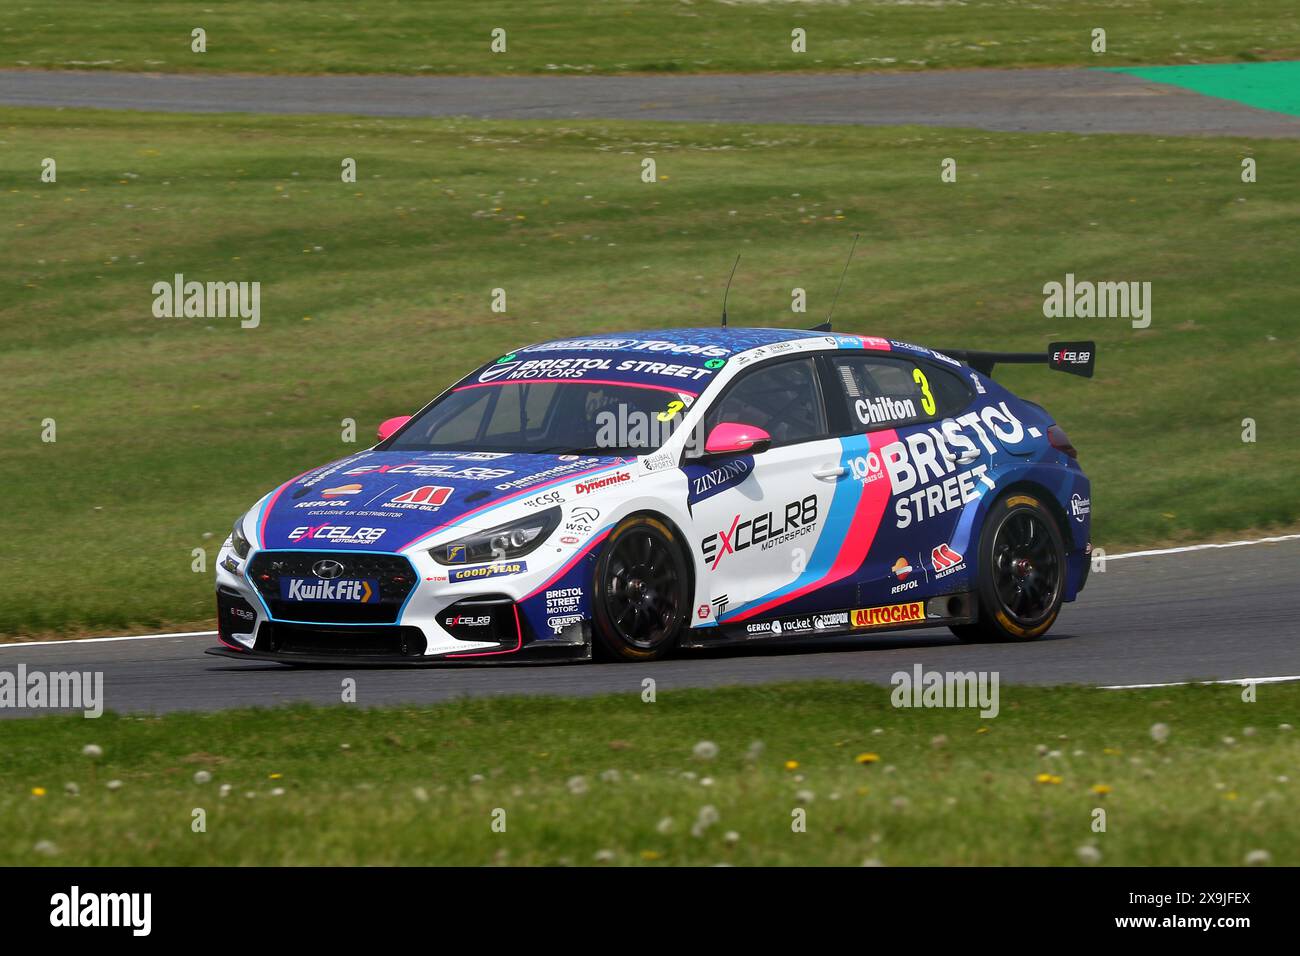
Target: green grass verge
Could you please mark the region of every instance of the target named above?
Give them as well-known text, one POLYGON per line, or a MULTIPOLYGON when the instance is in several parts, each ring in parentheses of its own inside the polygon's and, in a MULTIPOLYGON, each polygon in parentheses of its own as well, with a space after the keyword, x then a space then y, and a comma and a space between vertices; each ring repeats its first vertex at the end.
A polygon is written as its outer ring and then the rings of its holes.
POLYGON ((946 130, 192 116, 0 110, 0 479, 5 490, 3 634, 200 624, 211 614, 211 571, 191 571, 191 549, 204 548, 209 563, 234 518, 276 483, 360 447, 341 442, 341 420, 355 418, 362 448, 382 418, 413 410, 475 365, 527 341, 577 333, 716 323, 723 282, 737 252, 744 254, 730 299, 732 323, 805 327, 823 318, 855 230, 864 236, 836 314, 837 327, 948 347, 1042 348, 1054 338, 1097 338, 1100 356, 1096 380, 1008 366, 1006 384, 1049 407, 1070 434, 1094 483, 1094 541, 1110 550, 1300 522, 1293 270, 1300 195, 1300 152, 1293 142, 997 134, 946 130), (1153 325, 1140 331, 1120 319, 1045 320, 1042 287, 1070 272, 1082 278, 1153 282, 1153 325), (262 282, 262 326, 245 331, 234 320, 154 319, 152 285, 173 277, 262 282), (1261 181, 1243 186, 1238 175, 1243 154, 1257 158, 1261 181), (792 287, 808 289, 809 313, 790 313, 792 287), (340 182, 342 157, 358 159, 359 183, 340 182), (942 158, 958 159, 958 183, 940 184, 942 158), (57 183, 39 182, 42 158, 58 160, 57 183), (658 183, 640 181, 644 156, 658 160, 658 183), (507 289, 507 314, 489 311, 493 288, 507 289), (1242 418, 1257 420, 1258 443, 1241 443, 1242 418), (44 419, 56 420, 57 443, 40 441, 44 419))
POLYGON ((1234 0, 1230 13, 1205 0, 981 0, 916 2, 909 0, 830 0, 794 3, 777 0, 536 0, 527 4, 506 0, 367 1, 364 5, 342 0, 241 0, 181 2, 62 0, 43 9, 20 3, 0 9, 0 66, 161 71, 232 71, 302 73, 568 73, 782 71, 850 69, 900 69, 1077 64, 1090 66, 1295 57, 1300 54, 1300 15, 1292 0, 1234 0), (493 54, 489 43, 494 28, 507 30, 507 51, 493 54), (207 31, 207 52, 191 53, 191 33, 197 27, 207 31), (1107 54, 1092 53, 1092 30, 1107 30, 1107 54), (806 30, 806 53, 792 52, 791 31, 806 30))
POLYGON ((974 710, 893 708, 889 688, 827 682, 663 693, 654 704, 633 695, 580 699, 500 698, 381 710, 306 707, 158 717, 59 717, 0 721, 0 863, 81 865, 336 864, 588 864, 603 850, 618 864, 736 864, 1072 865, 1084 845, 1099 849, 1103 865, 1239 865, 1253 850, 1265 850, 1279 866, 1300 863, 1295 732, 1281 728, 1300 708, 1300 684, 1262 686, 1256 703, 1243 703, 1239 687, 1181 687, 1138 692, 1002 687, 1000 716, 983 721, 974 710), (712 741, 719 750, 711 761, 693 755, 696 741, 712 741), (707 805, 718 819, 698 836, 691 831, 707 805), (206 833, 191 830, 196 807, 206 812, 206 833), (806 810, 806 832, 793 832, 795 808, 806 810), (491 830, 496 809, 505 810, 505 833, 491 830), (1105 810, 1105 833, 1092 830, 1098 808, 1105 810), (1163 744, 1152 739, 1156 723, 1170 730, 1163 744), (82 755, 87 743, 103 748, 99 760, 82 755))

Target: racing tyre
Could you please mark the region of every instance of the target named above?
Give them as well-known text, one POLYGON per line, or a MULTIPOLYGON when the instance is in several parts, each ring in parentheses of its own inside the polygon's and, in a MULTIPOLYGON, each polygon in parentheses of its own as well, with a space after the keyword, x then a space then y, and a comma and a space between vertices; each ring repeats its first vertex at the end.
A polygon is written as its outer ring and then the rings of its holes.
POLYGON ((1016 492, 996 502, 985 520, 981 533, 978 552, 978 590, 979 618, 975 623, 951 626, 953 633, 963 641, 978 642, 1030 641, 1046 633, 1056 619, 1062 602, 1065 571, 1065 549, 1061 532, 1053 516, 1035 495, 1016 492))
POLYGON ((646 515, 625 519, 610 535, 596 564, 594 593, 595 649, 598 656, 613 660, 641 661, 660 659, 674 648, 687 619, 689 579, 678 536, 665 522, 646 515))

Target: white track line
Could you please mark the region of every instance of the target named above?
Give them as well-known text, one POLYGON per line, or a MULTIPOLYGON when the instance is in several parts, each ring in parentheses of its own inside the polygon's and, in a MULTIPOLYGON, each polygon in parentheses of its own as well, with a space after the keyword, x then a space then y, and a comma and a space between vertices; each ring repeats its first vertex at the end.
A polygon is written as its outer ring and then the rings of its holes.
MULTIPOLYGON (((1135 552, 1106 556, 1110 561, 1128 558, 1152 556, 1181 553, 1200 550, 1228 548, 1300 539, 1300 533, 1251 540, 1222 543, 1203 544, 1166 549, 1135 552)), ((33 642, 17 642, 0 644, 0 648, 48 646, 96 642, 109 642, 205 636, 215 636, 217 631, 200 631, 157 634, 91 638, 33 642)), ((1135 687, 1177 686, 1172 685, 1131 685, 1135 687)), ((1267 680, 1291 680, 1300 678, 1268 678, 1267 680)))
POLYGON ((1165 549, 1153 550, 1125 553, 1114 555, 1107 555, 1107 560, 1111 561, 1129 558, 1164 555, 1211 549, 1231 548, 1266 543, 1273 543, 1291 540, 1300 539, 1300 533, 1251 540, 1247 540, 1222 543, 1211 543, 1165 549))
POLYGON ((36 647, 41 646, 56 646, 88 643, 113 642, 203 636, 215 636, 217 631, 199 631, 141 635, 135 635, 61 640, 30 642, 17 642, 0 644, 0 650, 7 649, 36 647))
POLYGON ((1097 689, 1141 689, 1162 688, 1179 686, 1230 685, 1262 684, 1300 681, 1300 675, 1283 676, 1197 681, 1124 685, 1103 685, 1097 689))

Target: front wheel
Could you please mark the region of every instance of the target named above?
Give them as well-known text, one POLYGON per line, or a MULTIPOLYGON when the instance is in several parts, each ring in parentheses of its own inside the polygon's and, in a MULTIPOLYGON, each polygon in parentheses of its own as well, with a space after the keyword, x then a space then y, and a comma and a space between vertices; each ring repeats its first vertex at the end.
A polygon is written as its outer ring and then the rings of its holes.
POLYGON ((978 554, 978 588, 979 618, 975 623, 951 626, 953 633, 964 641, 976 642, 1030 641, 1046 633, 1057 617, 1062 602, 1065 570, 1065 549, 1061 532, 1053 516, 1035 495, 1015 492, 997 502, 986 517, 980 538, 978 554))
POLYGON ((595 568, 594 610, 596 649, 603 656, 618 660, 642 661, 660 659, 675 647, 686 619, 688 600, 688 575, 677 536, 665 522, 648 516, 626 518, 610 535, 595 568))

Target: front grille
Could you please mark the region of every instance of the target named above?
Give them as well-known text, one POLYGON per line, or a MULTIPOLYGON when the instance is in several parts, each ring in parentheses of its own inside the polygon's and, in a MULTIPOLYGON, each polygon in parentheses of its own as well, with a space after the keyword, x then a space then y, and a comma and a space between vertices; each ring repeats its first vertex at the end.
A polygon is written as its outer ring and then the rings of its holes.
POLYGON ((296 654, 319 657, 377 658, 416 657, 422 655, 427 645, 423 632, 418 627, 404 626, 386 626, 361 628, 333 627, 264 622, 259 629, 254 650, 291 655, 296 654))
POLYGON ((417 582, 417 577, 409 561, 403 556, 357 552, 310 552, 273 551, 256 553, 248 566, 248 576, 265 601, 273 619, 344 624, 391 624, 396 622, 398 613, 417 582), (281 580, 297 578, 316 586, 343 581, 362 581, 376 590, 369 602, 338 600, 296 600, 283 597, 281 580), (344 569, 332 579, 322 578, 313 570, 321 561, 337 561, 344 569))

